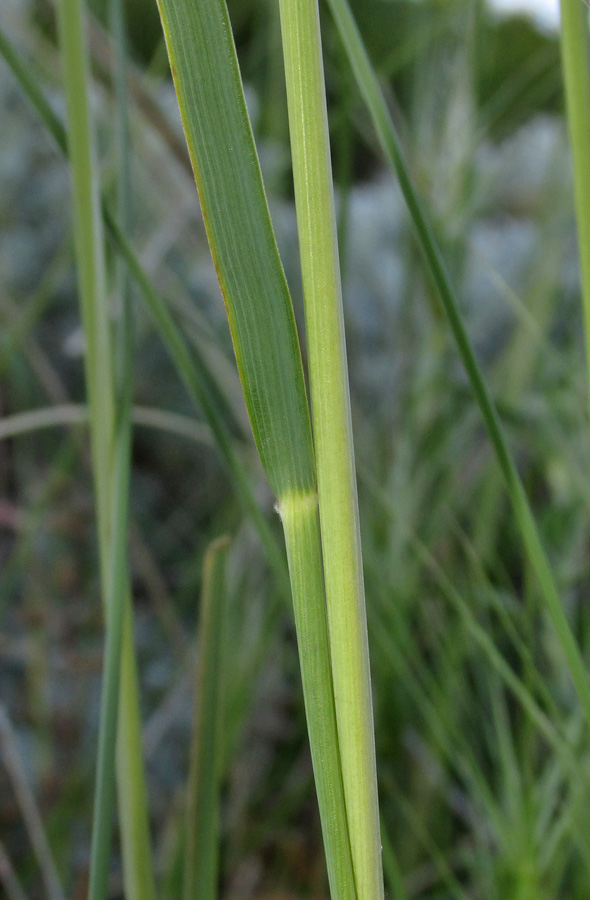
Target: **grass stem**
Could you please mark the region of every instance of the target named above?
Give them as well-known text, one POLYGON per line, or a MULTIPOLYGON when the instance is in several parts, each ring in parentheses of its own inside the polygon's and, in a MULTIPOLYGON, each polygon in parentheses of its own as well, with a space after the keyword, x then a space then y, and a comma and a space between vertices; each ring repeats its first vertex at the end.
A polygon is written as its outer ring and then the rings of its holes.
POLYGON ((341 291, 318 7, 316 0, 281 0, 280 5, 296 204, 304 298, 311 395, 312 417, 318 484, 320 521, 333 684, 346 806, 358 900, 377 900, 383 893, 372 702, 357 496, 341 291))
POLYGON ((561 0, 561 49, 567 118, 573 165, 574 193, 580 262, 582 303, 585 326, 585 342, 588 373, 588 401, 590 405, 590 66, 588 21, 589 9, 581 0, 561 0))

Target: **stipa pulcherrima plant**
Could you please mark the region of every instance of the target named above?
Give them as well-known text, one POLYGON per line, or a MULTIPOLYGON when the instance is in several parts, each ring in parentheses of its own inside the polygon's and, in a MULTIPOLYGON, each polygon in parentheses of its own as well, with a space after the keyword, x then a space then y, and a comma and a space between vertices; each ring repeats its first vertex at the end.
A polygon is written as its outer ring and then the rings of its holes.
MULTIPOLYGON (((332 675, 345 804, 354 875, 359 896, 377 896, 381 888, 370 693, 352 446, 331 180, 329 162, 317 4, 285 0, 280 4, 310 367, 310 378, 332 675)), ((500 420, 474 354, 442 258, 411 181, 389 114, 345 0, 331 0, 330 5, 360 88, 370 110, 382 147, 398 176, 423 249, 505 479, 526 550, 547 605, 587 719, 590 721, 590 685, 583 660, 567 619, 520 477, 504 436, 500 420)), ((160 6, 183 119, 209 234, 231 322, 234 315, 232 291, 224 281, 222 256, 217 245, 224 223, 212 223, 211 206, 221 199, 221 192, 206 183, 207 156, 223 137, 212 121, 206 122, 194 100, 202 86, 210 87, 212 69, 182 66, 191 53, 183 44, 183 27, 190 26, 196 47, 201 45, 209 23, 204 13, 202 19, 185 7, 180 14, 163 1, 160 6)), ((263 461, 266 450, 261 436, 268 432, 269 420, 250 400, 249 408, 263 461)), ((231 327, 246 396, 253 371, 240 363, 240 325, 231 327)), ((283 516, 289 552, 290 546, 289 516, 283 516)), ((304 671, 306 650, 303 641, 300 647, 304 671)), ((231 62, 238 82, 234 48, 231 62)), ((308 712, 312 734, 314 716, 308 712)), ((278 489, 279 508, 284 506, 278 489)))
POLYGON ((271 226, 225 4, 212 0, 197 4, 187 2, 159 4, 181 112, 209 240, 227 310, 237 362, 256 443, 281 516, 287 549, 309 733, 332 895, 339 898, 378 898, 383 893, 369 668, 351 430, 319 32, 317 3, 286 4, 280 8, 286 37, 284 42, 309 350, 315 455, 293 309, 271 226))
MULTIPOLYGON (((249 355, 256 342, 242 339, 239 335, 239 314, 235 313, 232 324, 238 360, 245 383, 256 439, 271 483, 277 494, 286 534, 293 589, 300 642, 320 636, 320 640, 316 642, 317 657, 313 665, 309 659, 301 659, 309 720, 328 711, 323 730, 311 734, 312 748, 327 844, 328 863, 332 886, 337 896, 354 896, 357 891, 357 871, 361 870, 360 881, 367 872, 366 885, 376 872, 369 862, 379 854, 363 854, 361 843, 366 834, 357 843, 353 835, 355 824, 349 811, 351 806, 347 792, 343 767, 338 770, 340 759, 336 760, 336 767, 324 766, 323 752, 337 745, 344 730, 341 726, 333 691, 338 662, 328 654, 327 625, 318 598, 323 597, 321 544, 318 539, 315 470, 313 456, 310 452, 309 426, 300 370, 300 362, 292 325, 292 316, 268 220, 264 209, 256 227, 266 233, 263 242, 273 259, 271 267, 274 273, 274 286, 279 285, 279 294, 282 298, 283 310, 278 319, 262 317, 264 343, 266 349, 269 331, 287 335, 290 342, 287 355, 289 372, 283 381, 284 369, 273 360, 275 385, 281 385, 282 398, 262 397, 257 377, 263 375, 249 355), (288 410, 287 422, 298 422, 288 433, 288 440, 284 440, 283 432, 273 429, 266 404, 277 399, 275 410, 281 417, 288 410), (286 464, 285 444, 297 461, 286 464), (249 376, 253 376, 253 387, 248 394, 249 376), (311 605, 301 602, 311 596, 315 602, 311 605), (312 616, 311 625, 305 618, 311 612, 312 616), (315 693, 319 686, 319 696, 315 693)), ((397 139, 361 42, 344 0, 332 0, 331 6, 345 43, 358 80, 374 119, 377 132, 386 154, 396 169, 435 283, 439 290, 455 336, 491 436, 494 447, 507 480, 526 545, 536 569, 559 635, 578 690, 587 710, 587 678, 580 655, 560 605, 558 596, 539 541, 527 501, 519 481, 514 475, 516 471, 498 423, 497 415, 488 395, 457 310, 457 303, 440 260, 440 255, 418 201, 398 146, 397 139)), ((317 9, 312 4, 304 6, 284 4, 282 11, 285 34, 287 70, 290 99, 290 112, 296 174, 298 167, 297 157, 303 161, 302 169, 309 165, 303 136, 297 139, 297 130, 308 102, 311 108, 314 98, 316 131, 312 131, 319 157, 325 154, 326 145, 320 140, 322 129, 325 125, 325 111, 317 90, 318 76, 321 72, 318 54, 317 9), (289 53, 289 42, 293 39, 299 42, 297 51, 289 53), (304 76, 312 71, 315 79, 315 90, 304 76), (303 59, 308 59, 309 67, 300 65, 303 59)), ((201 375, 187 356, 180 337, 145 277, 125 237, 111 216, 106 212, 107 223, 118 247, 127 261, 138 282, 162 333, 189 388, 195 396, 205 396, 201 375)), ((298 211, 302 235, 322 206, 325 218, 320 234, 330 243, 331 196, 329 182, 324 173, 317 188, 318 208, 306 208, 307 194, 305 170, 298 189, 298 211)), ((221 11, 221 20, 224 24, 226 60, 234 68, 229 82, 224 82, 225 87, 233 81, 238 83, 238 113, 242 117, 241 134, 251 149, 251 136, 245 113, 233 47, 228 37, 229 25, 224 7, 221 11)), ((530 696, 500 659, 495 664, 498 672, 538 724, 545 723, 536 707, 530 705, 530 696)), ((220 188, 210 181, 209 207, 204 203, 205 212, 218 206, 232 209, 232 225, 250 227, 250 213, 236 220, 233 207, 233 192, 228 204, 227 186, 220 188)), ((179 93, 182 107, 184 87, 191 84, 189 75, 184 71, 185 82, 181 84, 181 68, 178 64, 184 50, 181 36, 177 33, 174 40, 170 40, 171 24, 168 20, 167 25, 173 67, 179 88, 179 93), (174 56, 174 44, 181 52, 179 56, 174 56)), ((19 76, 64 150, 65 144, 59 126, 27 77, 27 73, 21 70, 19 76)), ((220 242, 228 242, 223 251, 230 255, 238 248, 239 240, 232 246, 240 232, 219 226, 220 231, 212 230, 209 222, 214 254, 219 253, 220 242)), ((575 66, 574 90, 568 88, 568 93, 575 97, 575 90, 587 91, 587 57, 583 54, 576 58, 583 63, 575 66)), ((332 243, 332 247, 321 254, 320 264, 333 269, 328 276, 332 295, 339 294, 339 288, 332 243)), ((581 133, 573 123, 577 116, 585 114, 586 106, 570 102, 569 120, 572 126, 572 143, 579 148, 583 145, 574 135, 581 133)), ((180 29, 189 24, 196 27, 200 21, 188 5, 182 11, 183 21, 175 21, 174 27, 180 29)), ((193 137, 195 147, 200 140, 216 155, 220 146, 203 132, 193 137)), ((91 208, 94 229, 99 218, 96 202, 82 204, 82 223, 91 208)), ((577 31, 574 36, 585 41, 587 22, 583 16, 574 20, 577 31)), ((340 360, 336 365, 332 360, 333 371, 339 370, 336 379, 337 389, 342 395, 344 379, 340 360)), ((247 289, 240 295, 247 301, 251 287, 261 285, 255 279, 256 272, 250 272, 251 279, 246 280, 247 289)), ((564 26, 564 58, 567 72, 568 47, 573 39, 571 29, 567 34, 564 26)), ((79 160, 74 159, 74 170, 82 192, 84 179, 79 160)), ((308 329, 311 318, 310 334, 317 323, 313 321, 314 303, 307 306, 308 329)), ((336 354, 341 348, 341 324, 336 320, 333 333, 340 342, 340 348, 336 347, 336 354)), ((349 452, 341 468, 350 476, 352 458, 349 452)), ((363 679, 354 676, 361 687, 360 695, 365 709, 370 708, 362 688, 363 679)), ((348 505, 349 523, 356 523, 356 511, 348 505)), ((216 49, 211 57, 203 57, 209 67, 215 64, 216 49)), ((303 245, 303 269, 317 260, 305 260, 305 239, 303 245)), ((564 2, 564 14, 580 8, 564 2)), ((10 48, 4 41, 1 48, 10 62, 10 48)), ((242 487, 245 509, 250 503, 246 488, 242 487)), ((215 419, 214 404, 209 409, 205 402, 206 414, 215 419)), ((363 811, 371 818, 371 802, 364 804, 363 811)), ((475 630, 482 647, 486 648, 484 635, 475 630)), ((93 341, 91 328, 88 333, 93 350, 101 344, 93 341)), ((549 740, 554 743, 553 731, 544 729, 549 740)), ((214 68, 206 68, 204 79, 210 78, 214 68)), ((187 109, 191 104, 184 102, 185 124, 187 124, 187 109)), ((493 662, 493 648, 487 647, 486 652, 493 662)), ((259 201, 262 196, 260 184, 255 190, 259 201)), ((74 68, 71 81, 75 82, 79 71, 74 68)), ((94 240, 101 244, 99 232, 94 231, 94 240)), ((350 560, 359 559, 355 552, 347 554, 350 560)), ((368 838, 372 848, 376 847, 372 833, 368 838)), ((583 224, 579 231, 582 236, 584 213, 578 215, 583 224)), ((231 322, 232 308, 226 291, 231 322)), ((463 606, 460 614, 468 616, 468 611, 463 606)), ((92 181, 91 171, 87 169, 88 182, 92 181)), ((166 25, 166 3, 162 10, 166 25)), ((363 625, 361 621, 360 637, 362 646, 363 625)), ((238 170, 242 175, 245 171, 238 163, 238 170)), ((89 391, 92 396, 91 379, 89 374, 89 391)), ((232 472, 231 455, 227 463, 232 472)), ((347 415, 341 419, 346 428, 347 415)), ((254 180, 259 179, 259 172, 255 171, 254 180)), ((204 23, 211 27, 213 18, 204 23)), ((79 34, 76 39, 81 47, 81 39, 79 34)), ((346 412, 346 396, 342 406, 346 412)), ((370 787, 371 777, 364 783, 370 787)), ((200 173, 202 190, 204 176, 200 173)), ((236 481, 240 491, 239 476, 236 481)), ((16 72, 19 65, 12 65, 16 72)), ((253 237, 255 245, 259 237, 253 237)), ((149 872, 149 863, 144 869, 149 872)), ((363 594, 357 591, 357 598, 363 594)), ((579 195, 584 198, 583 190, 579 195)), ((332 308, 337 309, 337 302, 332 308)))

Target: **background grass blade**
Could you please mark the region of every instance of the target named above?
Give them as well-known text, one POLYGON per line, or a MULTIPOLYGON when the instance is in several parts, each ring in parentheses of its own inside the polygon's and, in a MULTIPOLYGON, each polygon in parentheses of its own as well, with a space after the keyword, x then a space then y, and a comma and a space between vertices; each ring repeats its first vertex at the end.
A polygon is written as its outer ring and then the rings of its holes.
POLYGON ((398 861, 383 825, 381 827, 383 839, 383 851, 382 849, 384 874, 393 897, 397 900, 409 900, 409 896, 405 888, 402 874, 400 870, 398 861))
MULTIPOLYGON (((289 592, 288 578, 283 554, 254 496, 248 475, 234 448, 231 435, 222 412, 219 394, 202 358, 194 348, 190 352, 185 339, 148 275, 145 271, 123 229, 104 200, 102 206, 103 220, 116 250, 124 260, 152 316, 157 329, 169 353, 170 358, 186 388, 209 424, 245 512, 254 525, 280 589, 286 596, 289 592)), ((61 151, 68 156, 68 144, 65 129, 49 104, 35 77, 16 51, 0 26, 0 51, 61 151)))
POLYGON ((115 802, 115 748, 118 705, 123 597, 112 597, 112 589, 116 587, 111 542, 113 534, 112 481, 114 422, 113 388, 103 240, 98 191, 90 132, 87 66, 84 45, 81 5, 77 0, 63 0, 59 6, 60 43, 62 48, 68 116, 74 210, 74 228, 82 317, 86 340, 85 361, 87 389, 91 414, 91 440, 96 486, 95 490, 100 544, 101 580, 104 594, 106 628, 90 866, 89 893, 90 900, 103 900, 107 897, 112 828, 115 802), (110 601, 119 600, 118 609, 110 601))
POLYGON ((422 250, 462 360, 505 481, 524 545, 537 579, 588 723, 590 723, 590 683, 583 658, 568 621, 522 482, 505 438, 497 411, 476 358, 439 248, 411 178, 394 125, 351 12, 346 0, 328 0, 360 89, 371 116, 382 150, 396 173, 422 250))
POLYGON ((184 900, 214 900, 217 896, 219 841, 219 762, 221 758, 222 737, 220 731, 223 718, 221 706, 224 669, 223 650, 223 632, 226 600, 225 577, 225 559, 229 545, 228 538, 219 538, 208 547, 203 564, 203 582, 199 612, 198 653, 195 686, 193 733, 190 754, 185 843, 184 900))
MULTIPOLYGON (((115 471, 112 484, 113 496, 112 504, 111 549, 106 596, 106 625, 97 766, 90 867, 89 900, 104 900, 108 895, 108 882, 113 820, 115 809, 115 787, 117 728, 119 712, 120 681, 124 627, 132 623, 127 614, 129 599, 127 593, 128 584, 126 546, 129 483, 128 454, 128 437, 120 428, 117 438, 115 457, 115 471)), ((126 794, 126 789, 122 794, 122 801, 126 794)))
POLYGON ((142 752, 141 710, 139 700, 137 663, 132 637, 133 633, 131 603, 126 603, 121 658, 120 688, 116 754, 118 804, 120 836, 124 867, 123 872, 126 894, 130 900, 153 900, 157 897, 150 839, 150 822, 147 787, 142 752))
POLYGON ((590 404, 590 112, 590 73, 588 7, 579 0, 561 0, 561 48, 567 118, 573 163, 574 189, 581 277, 582 302, 585 324, 586 357, 588 369, 588 395, 590 404))
MULTIPOLYGON (((61 404, 4 417, 0 425, 0 441, 8 439, 25 433, 56 426, 65 426, 88 425, 89 415, 87 406, 83 404, 61 404)), ((186 438, 200 444, 212 446, 213 441, 210 429, 201 423, 196 422, 190 417, 155 408, 135 406, 131 411, 134 424, 160 430, 186 438)))
MULTIPOLYGON (((141 715, 138 692, 131 687, 139 682, 132 642, 123 640, 119 649, 120 671, 116 756, 119 816, 125 892, 129 900, 155 900, 156 892, 151 854, 148 801, 142 757, 141 715)), ((130 278, 123 260, 120 256, 116 258, 115 279, 118 308, 114 346, 114 375, 116 440, 114 486, 115 521, 113 531, 113 597, 119 583, 126 597, 122 612, 125 618, 120 624, 123 634, 132 634, 131 594, 127 561, 128 503, 132 445, 133 323, 130 278)), ((129 133, 128 118, 126 33, 122 0, 110 0, 109 13, 115 49, 115 144, 117 211, 122 226, 129 234, 132 220, 129 133)))
POLYGON ((280 4, 296 206, 303 285, 312 408, 313 431, 317 465, 321 533, 334 690, 346 806, 358 900, 375 900, 383 895, 383 883, 371 687, 357 495, 341 291, 318 7, 316 0, 281 0, 280 4))
POLYGON ((276 494, 286 538, 309 734, 331 887, 334 898, 355 897, 335 714, 317 524, 317 499, 312 441, 300 353, 291 301, 274 238, 241 83, 226 5, 217 0, 170 2, 163 0, 159 5, 172 71, 210 245, 227 310, 238 367, 255 440, 269 481, 276 494))
POLYGON ((122 786, 121 803, 124 808, 125 854, 128 861, 140 860, 142 875, 129 878, 130 885, 138 881, 149 897, 154 895, 149 854, 147 811, 142 773, 143 764, 139 748, 139 707, 135 699, 131 616, 129 607, 127 561, 127 532, 131 431, 130 408, 129 309, 124 313, 121 346, 121 368, 116 391, 107 296, 100 197, 92 139, 88 98, 88 80, 81 5, 77 0, 63 0, 59 7, 60 37, 63 53, 74 205, 74 227, 82 317, 86 341, 85 362, 98 523, 101 581, 105 605, 106 630, 89 885, 89 900, 102 900, 107 896, 112 828, 115 803, 115 755, 120 689, 127 704, 121 711, 122 719, 127 719, 127 743, 120 748, 121 772, 135 775, 122 786), (121 689, 122 652, 125 644, 125 681, 121 689))
POLYGON ((29 784, 24 762, 12 725, 4 707, 0 703, 0 757, 8 774, 20 808, 28 835, 38 861, 48 900, 66 900, 60 877, 33 792, 29 784))

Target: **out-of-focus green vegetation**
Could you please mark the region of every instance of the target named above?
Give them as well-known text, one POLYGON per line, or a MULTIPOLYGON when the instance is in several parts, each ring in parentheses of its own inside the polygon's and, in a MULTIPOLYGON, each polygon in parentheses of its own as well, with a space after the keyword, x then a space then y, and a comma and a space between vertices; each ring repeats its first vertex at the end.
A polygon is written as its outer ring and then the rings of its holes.
MULTIPOLYGON (((334 172, 336 179, 369 620, 386 888, 395 899, 584 900, 590 890, 588 736, 566 666, 528 564, 497 467, 393 178, 386 169, 327 8, 322 11, 334 172)), ((497 20, 478 0, 358 2, 351 4, 402 136, 414 179, 429 211, 558 580, 559 591, 586 659, 589 633, 588 421, 573 207, 557 41, 522 19, 497 20)), ((46 844, 36 844, 14 763, 16 753, 36 802, 66 896, 85 897, 97 728, 102 629, 88 436, 82 422, 84 395, 66 166, 0 60, 0 403, 0 611, 0 751, 0 848, 27 898, 45 897, 51 865, 46 844), (42 410, 25 432, 20 413, 42 410)), ((189 752, 194 634, 205 549, 218 534, 229 533, 223 725, 221 729, 220 898, 324 897, 327 887, 303 713, 293 626, 254 530, 244 519, 209 431, 198 418, 136 294, 130 546, 152 834, 159 897, 181 896, 185 789, 189 752)), ((178 120, 155 4, 129 0, 133 244, 188 342, 201 351, 216 377, 225 415, 277 539, 279 530, 246 421, 222 305, 208 252, 178 120)), ((300 295, 278 16, 275 4, 234 0, 229 5, 272 212, 298 315, 300 295)), ((63 104, 53 5, 7 3, 0 21, 61 116, 63 104)), ((105 8, 95 2, 89 28, 103 188, 114 193, 112 53, 105 8)), ((117 849, 111 872, 111 896, 123 896, 117 849)), ((111 288, 114 284, 114 254, 109 246, 111 288)))

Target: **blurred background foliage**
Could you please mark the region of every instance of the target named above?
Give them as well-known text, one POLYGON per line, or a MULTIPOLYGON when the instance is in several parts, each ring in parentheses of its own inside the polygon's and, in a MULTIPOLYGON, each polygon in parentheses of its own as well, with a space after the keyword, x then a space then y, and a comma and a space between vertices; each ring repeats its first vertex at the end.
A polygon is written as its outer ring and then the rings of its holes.
MULTIPOLYGON (((589 897, 589 742, 554 635, 528 568, 493 457, 422 261, 396 184, 383 162, 329 13, 321 9, 347 323, 372 659, 385 866, 389 895, 400 900, 547 900, 589 897), (512 676, 570 745, 572 755, 559 753, 527 713, 512 676)), ((590 637, 587 425, 577 259, 557 38, 522 17, 498 17, 480 0, 356 0, 351 4, 400 130, 416 183, 427 204, 558 577, 564 602, 585 651, 590 637)), ((48 840, 69 898, 85 897, 102 641, 89 447, 84 425, 66 422, 64 409, 84 402, 81 332, 77 321, 67 169, 4 64, 0 63, 0 702, 0 866, 15 873, 27 898, 44 897, 45 850, 35 846, 24 810, 23 783, 33 789, 48 840)), ((220 896, 233 900, 327 896, 327 891, 290 612, 282 605, 253 531, 243 520, 207 428, 199 421, 138 297, 135 312, 135 394, 138 422, 134 438, 130 546, 153 835, 161 898, 178 897, 197 612, 203 553, 213 537, 230 533, 222 811, 220 896)), ((263 507, 279 532, 246 423, 223 310, 186 155, 155 4, 152 0, 128 0, 134 222, 131 240, 189 340, 202 349, 218 379, 263 507)), ((282 257, 301 318, 297 252, 277 6, 268 0, 229 0, 241 65, 282 257)), ((63 113, 54 5, 46 0, 4 0, 0 18, 59 113, 63 113)), ((96 117, 105 189, 111 185, 112 60, 104 2, 93 0, 89 25, 96 117)), ((111 896, 121 897, 120 862, 114 853, 111 896)))

